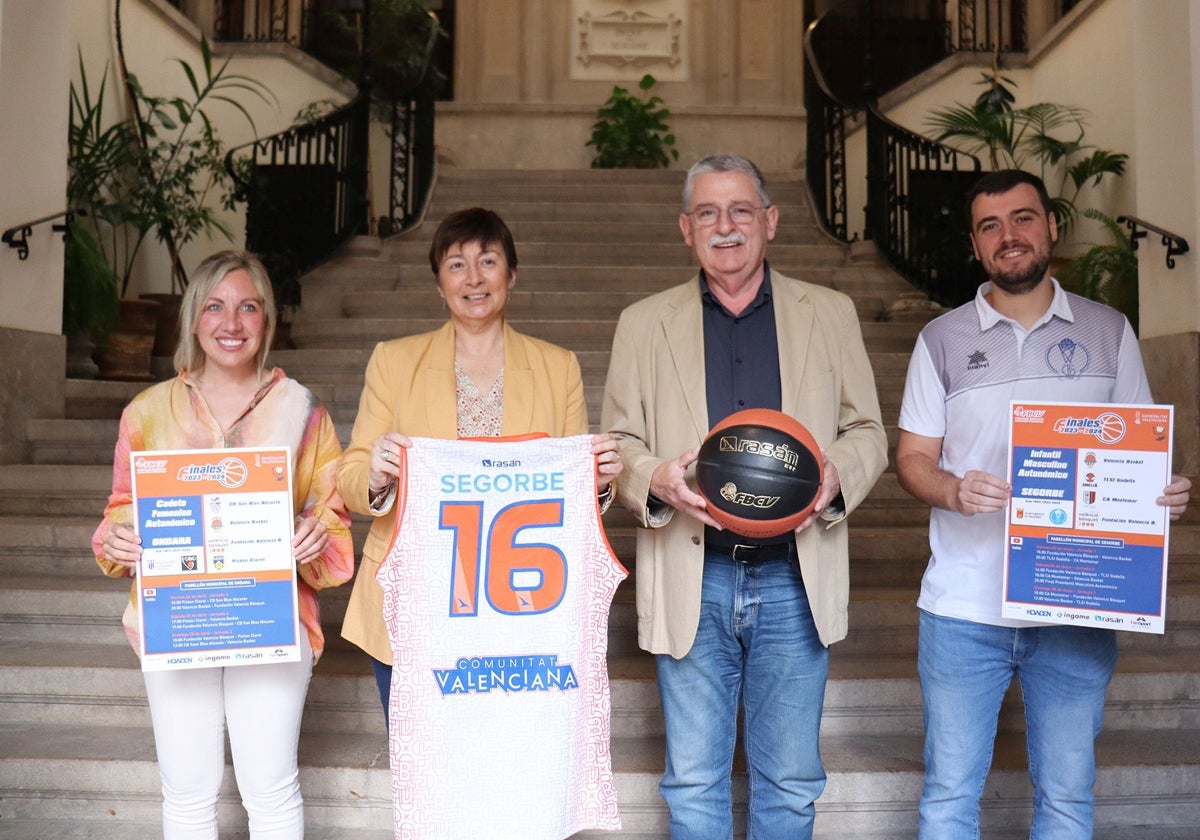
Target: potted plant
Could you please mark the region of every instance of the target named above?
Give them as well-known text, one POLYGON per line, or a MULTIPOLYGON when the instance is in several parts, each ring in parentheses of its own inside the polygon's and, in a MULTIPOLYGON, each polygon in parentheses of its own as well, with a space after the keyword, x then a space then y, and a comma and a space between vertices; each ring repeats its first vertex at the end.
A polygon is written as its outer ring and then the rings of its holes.
POLYGON ((119 279, 92 233, 73 219, 67 225, 64 250, 64 269, 62 330, 67 339, 67 376, 74 378, 94 378, 99 371, 92 357, 96 342, 105 338, 118 317, 118 289, 119 279))
POLYGON ((1037 167, 1039 175, 1047 182, 1047 169, 1061 165, 1062 173, 1057 196, 1052 195, 1052 203, 1060 231, 1065 233, 1078 214, 1076 202, 1082 188, 1097 185, 1107 175, 1122 176, 1129 156, 1099 148, 1085 142, 1086 109, 1051 103, 1041 103, 1015 108, 1014 81, 1002 75, 998 54, 989 73, 984 73, 979 83, 986 87, 972 105, 959 104, 935 110, 928 116, 927 123, 938 131, 938 142, 961 143, 964 151, 975 154, 986 152, 992 169, 1037 167))
POLYGON ((1128 236, 1117 221, 1100 211, 1090 208, 1083 211, 1084 216, 1100 222, 1110 239, 1111 243, 1094 243, 1082 254, 1068 261, 1057 275, 1064 288, 1088 298, 1109 305, 1125 314, 1136 332, 1138 328, 1138 261, 1128 236))
POLYGON ((669 131, 666 119, 671 115, 660 96, 648 94, 657 81, 651 74, 645 74, 637 85, 643 95, 637 97, 621 86, 615 86, 611 96, 597 112, 598 119, 594 125, 591 138, 586 145, 596 147, 596 155, 591 164, 592 168, 667 168, 672 160, 678 160, 679 154, 674 147, 677 138, 669 131))
POLYGON ((122 314, 107 338, 121 347, 97 352, 102 377, 126 379, 149 379, 155 343, 164 359, 172 356, 177 334, 177 302, 188 280, 179 255, 180 248, 201 233, 231 235, 218 217, 213 195, 223 192, 222 205, 230 208, 234 202, 232 186, 224 165, 224 146, 205 108, 211 101, 221 101, 237 109, 253 127, 253 120, 236 96, 247 93, 271 102, 269 91, 255 79, 228 72, 228 61, 215 67, 208 41, 201 39, 201 66, 197 69, 177 58, 188 86, 188 95, 161 98, 147 93, 134 75, 126 75, 125 86, 130 97, 132 117, 107 122, 103 108, 107 66, 94 96, 80 55, 80 85, 71 84, 68 168, 68 204, 86 211, 79 228, 86 228, 119 279, 115 293, 122 314), (164 307, 161 300, 129 300, 125 298, 139 251, 151 232, 169 249, 172 268, 172 291, 164 307), (144 329, 150 338, 139 336, 144 329))
MULTIPOLYGON (((172 262, 172 288, 180 293, 187 287, 187 276, 180 257, 180 249, 199 234, 231 236, 213 206, 213 194, 221 194, 221 206, 231 208, 235 201, 233 186, 224 165, 225 148, 206 109, 211 101, 223 102, 237 110, 255 131, 254 121, 237 96, 246 93, 270 104, 275 98, 262 83, 250 77, 228 72, 229 59, 216 68, 207 38, 201 38, 201 72, 181 59, 176 59, 190 89, 187 96, 161 97, 148 94, 134 75, 126 72, 124 82, 131 99, 136 177, 127 197, 131 209, 126 220, 136 232, 133 254, 151 230, 168 249, 172 262)), ((130 280, 127 272, 122 290, 123 295, 130 280)))
POLYGON ((68 341, 68 376, 84 378, 96 377, 98 370, 91 358, 96 343, 105 341, 117 320, 123 279, 113 258, 123 240, 125 221, 130 210, 123 196, 135 173, 129 123, 125 120, 106 125, 104 108, 107 67, 94 97, 80 53, 80 84, 70 86, 69 111, 67 202, 74 213, 67 225, 64 253, 63 297, 63 331, 68 341))

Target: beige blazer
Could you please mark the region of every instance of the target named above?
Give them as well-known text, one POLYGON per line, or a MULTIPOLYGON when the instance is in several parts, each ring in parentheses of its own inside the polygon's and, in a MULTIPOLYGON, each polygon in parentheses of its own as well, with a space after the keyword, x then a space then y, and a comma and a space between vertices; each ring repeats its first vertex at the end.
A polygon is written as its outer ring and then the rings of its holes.
MULTIPOLYGON (((371 446, 378 436, 391 430, 410 436, 450 439, 457 438, 457 407, 454 328, 450 322, 435 332, 379 343, 371 356, 350 442, 338 470, 338 489, 351 511, 375 517, 363 547, 362 557, 342 627, 342 636, 382 662, 392 663, 390 644, 382 616, 383 592, 376 580, 377 571, 389 548, 395 522, 395 508, 380 514, 369 509, 368 480, 371 446)), ((587 433, 588 428, 581 373, 575 354, 560 347, 516 332, 505 323, 502 435, 543 432, 556 437, 587 433)))
MULTIPOLYGON (((707 415, 701 295, 697 278, 629 306, 622 314, 616 330, 603 404, 601 428, 618 436, 625 468, 618 486, 618 498, 638 518, 636 576, 639 645, 648 651, 683 657, 692 646, 698 626, 703 566, 703 524, 670 508, 656 520, 647 506, 651 474, 657 465, 700 445, 712 423, 707 415)), ((853 301, 841 293, 772 273, 771 280, 779 347, 783 410, 809 428, 839 472, 846 513, 853 511, 869 491, 887 464, 887 443, 872 372, 853 301)), ((800 565, 820 639, 826 646, 846 637, 849 588, 847 523, 844 514, 833 523, 818 521, 796 539, 800 565)))

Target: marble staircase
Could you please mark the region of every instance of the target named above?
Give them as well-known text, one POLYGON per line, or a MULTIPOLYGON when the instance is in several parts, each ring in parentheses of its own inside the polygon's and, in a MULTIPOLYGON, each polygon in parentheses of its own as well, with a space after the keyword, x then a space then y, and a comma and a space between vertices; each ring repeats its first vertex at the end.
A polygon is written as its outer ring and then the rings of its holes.
MULTIPOLYGON (((98 574, 87 543, 107 497, 118 412, 140 386, 70 379, 66 415, 31 422, 29 463, 0 466, 0 555, 6 571, 0 584, 0 838, 138 838, 158 836, 158 779, 141 675, 118 625, 128 587, 98 574)), ((368 355, 374 342, 439 325, 445 319, 426 260, 429 237, 447 211, 478 204, 497 210, 513 228, 521 263, 508 314, 517 328, 573 348, 581 360, 592 424, 597 421, 613 326, 623 305, 688 278, 693 261, 677 230, 681 172, 495 172, 443 170, 430 213, 421 229, 389 241, 358 240, 304 280, 304 305, 292 330, 298 349, 275 352, 271 359, 321 395, 348 440, 368 355)), ((827 840, 907 840, 916 836, 916 806, 921 784, 921 705, 915 670, 917 588, 927 556, 927 511, 903 492, 889 470, 851 521, 851 626, 849 638, 833 647, 821 740, 830 782, 818 806, 818 837, 827 840)), ((1122 634, 1122 660, 1110 691, 1096 788, 1099 840, 1180 840, 1200 836, 1200 521, 1191 515, 1172 529, 1168 632, 1162 636, 1122 634)), ((391 837, 385 730, 365 657, 336 637, 349 586, 320 596, 330 646, 314 672, 301 739, 301 773, 311 838, 391 837)), ((794 174, 767 175, 782 221, 768 255, 777 270, 845 291, 857 304, 892 442, 905 370, 921 317, 888 318, 893 302, 914 292, 876 258, 831 242, 813 224, 803 183, 794 174)), ((640 840, 668 837, 666 812, 656 788, 662 766, 662 724, 651 659, 636 648, 632 578, 619 588, 609 622, 615 768, 625 828, 618 836, 640 840)), ((984 837, 1005 840, 1028 836, 1029 808, 1019 691, 1006 698, 993 770, 984 793, 984 837)), ((606 517, 611 541, 634 576, 633 519, 616 509, 606 517)), ((230 768, 222 802, 222 838, 247 837, 230 768)), ((735 789, 740 824, 746 791, 739 772, 735 789)), ((366 523, 355 521, 356 542, 361 543, 366 523)))

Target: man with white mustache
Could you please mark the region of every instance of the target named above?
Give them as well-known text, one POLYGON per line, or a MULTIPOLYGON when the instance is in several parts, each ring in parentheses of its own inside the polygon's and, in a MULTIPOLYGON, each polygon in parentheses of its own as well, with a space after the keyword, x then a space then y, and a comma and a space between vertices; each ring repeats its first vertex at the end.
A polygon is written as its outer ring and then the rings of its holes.
POLYGON ((617 497, 637 517, 637 604, 639 644, 654 655, 666 727, 666 768, 659 788, 669 808, 671 836, 677 840, 717 840, 732 837, 731 771, 741 709, 749 787, 747 830, 748 838, 813 838, 814 803, 826 784, 817 741, 831 644, 846 636, 849 582, 847 516, 861 502, 887 464, 887 443, 870 366, 853 302, 845 295, 773 272, 764 255, 780 220, 757 166, 738 155, 713 155, 693 165, 684 186, 680 230, 701 266, 697 277, 626 308, 616 327, 600 427, 616 436, 625 466, 617 497), (753 408, 778 409, 803 422, 823 448, 825 478, 812 516, 781 538, 755 540, 722 531, 690 485, 698 448, 712 426, 736 411, 753 408))
MULTIPOLYGON (((973 249, 988 278, 971 301, 934 320, 922 330, 911 360, 900 415, 896 465, 901 486, 931 507, 931 557, 920 592, 918 669, 923 695, 925 730, 925 782, 919 808, 919 837, 923 840, 977 840, 980 835, 980 800, 991 761, 1001 701, 1014 676, 1019 676, 1025 708, 1030 776, 1034 789, 1031 840, 1089 840, 1093 830, 1094 742, 1100 731, 1106 690, 1118 657, 1115 630, 1044 624, 1001 617, 1005 519, 1011 488, 1005 480, 1010 402, 1152 403, 1136 337, 1122 313, 1064 291, 1047 270, 1058 228, 1044 183, 1037 176, 1018 170, 1002 170, 984 175, 967 195, 973 249)), ((1187 505, 1191 482, 1176 475, 1157 500, 1176 520, 1187 505)))

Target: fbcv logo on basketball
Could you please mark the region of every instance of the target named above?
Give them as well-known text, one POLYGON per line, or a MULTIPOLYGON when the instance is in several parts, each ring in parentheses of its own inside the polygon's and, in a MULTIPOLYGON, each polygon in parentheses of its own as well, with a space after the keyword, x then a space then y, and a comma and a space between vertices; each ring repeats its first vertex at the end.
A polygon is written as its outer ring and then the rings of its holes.
POLYGON ((764 509, 772 508, 779 500, 780 496, 771 496, 757 495, 740 491, 734 482, 727 482, 720 488, 720 497, 736 505, 764 509))

